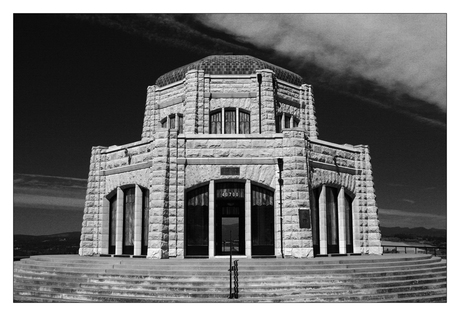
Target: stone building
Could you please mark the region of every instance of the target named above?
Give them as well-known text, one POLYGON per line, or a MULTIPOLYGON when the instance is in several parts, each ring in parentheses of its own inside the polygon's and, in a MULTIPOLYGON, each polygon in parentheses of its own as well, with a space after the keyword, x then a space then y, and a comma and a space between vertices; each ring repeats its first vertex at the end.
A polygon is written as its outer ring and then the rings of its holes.
POLYGON ((214 55, 172 71, 158 78, 155 85, 148 87, 142 135, 138 142, 92 149, 79 255, 131 255, 157 259, 197 257, 211 258, 229 254, 231 240, 234 254, 249 257, 290 257, 303 258, 321 255, 355 253, 382 254, 369 148, 365 145, 337 144, 319 139, 312 88, 299 76, 287 70, 253 57, 244 55, 214 55))

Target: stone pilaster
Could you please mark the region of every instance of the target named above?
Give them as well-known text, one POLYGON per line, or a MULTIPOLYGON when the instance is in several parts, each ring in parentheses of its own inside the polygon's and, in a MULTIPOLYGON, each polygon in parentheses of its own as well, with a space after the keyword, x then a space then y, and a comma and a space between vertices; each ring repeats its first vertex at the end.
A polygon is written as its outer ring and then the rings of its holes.
POLYGON ((303 257, 313 256, 311 229, 304 228, 300 228, 299 217, 299 208, 309 208, 308 185, 307 178, 305 137, 303 132, 292 130, 283 131, 283 178, 284 182, 283 189, 283 230, 284 252, 286 257, 294 257, 298 258, 303 257))
POLYGON ((170 196, 170 167, 169 163, 170 157, 170 145, 169 130, 165 131, 159 131, 156 133, 157 137, 154 142, 153 161, 150 184, 150 206, 149 225, 148 258, 153 258, 157 259, 168 258, 169 254, 169 218, 170 196))
POLYGON ((199 133, 203 133, 203 127, 204 109, 203 105, 204 95, 204 71, 200 70, 191 70, 186 73, 185 79, 185 88, 184 92, 185 100, 184 127, 184 133, 190 133, 194 134, 199 133))
POLYGON ((372 167, 370 161, 371 160, 368 146, 363 145, 358 147, 360 147, 361 151, 360 155, 361 165, 363 172, 361 176, 361 196, 362 216, 361 220, 363 225, 363 231, 365 235, 364 241, 365 247, 365 253, 374 254, 382 254, 383 250, 381 246, 379 224, 377 213, 377 208, 375 191, 372 173, 372 167))
MULTIPOLYGON (((259 102, 259 96, 261 103, 261 120, 262 124, 261 128, 263 133, 275 133, 275 107, 274 84, 274 75, 273 71, 266 69, 262 70, 257 70, 256 73, 262 76, 262 80, 260 84, 260 96, 259 93, 259 87, 257 87, 257 102, 259 102)), ((253 115, 255 114, 257 118, 257 123, 259 116, 259 110, 257 110, 253 115)), ((259 126, 257 130, 259 132, 259 126)))
POLYGON ((177 162, 178 154, 178 145, 177 130, 170 130, 169 147, 169 169, 170 167, 169 176, 169 211, 169 257, 177 257, 178 241, 178 173, 178 166, 177 162))
POLYGON ((102 153, 106 147, 97 146, 92 148, 90 163, 90 168, 88 180, 85 205, 82 225, 82 229, 79 253, 81 255, 92 255, 99 254, 102 246, 102 235, 103 231, 102 227, 103 213, 103 203, 105 183, 105 177, 101 175, 101 170, 103 170, 105 163, 105 154, 102 153))
POLYGON ((308 138, 313 139, 317 139, 319 134, 318 132, 315 111, 313 92, 312 85, 303 84, 301 87, 300 99, 301 97, 300 103, 302 107, 305 106, 305 117, 304 115, 305 123, 305 128, 308 138))
POLYGON ((155 104, 158 104, 157 96, 156 92, 157 86, 149 86, 147 89, 147 96, 146 101, 144 118, 142 134, 142 140, 149 139, 153 138, 155 131, 156 124, 158 124, 158 118, 155 114, 155 104))

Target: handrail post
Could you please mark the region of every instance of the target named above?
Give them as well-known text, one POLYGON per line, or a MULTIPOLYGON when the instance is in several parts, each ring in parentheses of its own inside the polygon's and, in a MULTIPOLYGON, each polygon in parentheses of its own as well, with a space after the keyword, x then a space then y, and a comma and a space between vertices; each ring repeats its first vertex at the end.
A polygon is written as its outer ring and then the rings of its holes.
POLYGON ((227 298, 231 299, 233 298, 232 289, 232 253, 232 247, 233 249, 232 240, 232 231, 230 231, 230 255, 229 270, 229 297, 227 298))
POLYGON ((238 299, 239 286, 238 269, 238 260, 235 260, 234 263, 233 267, 234 275, 234 292, 233 297, 236 299, 238 299))

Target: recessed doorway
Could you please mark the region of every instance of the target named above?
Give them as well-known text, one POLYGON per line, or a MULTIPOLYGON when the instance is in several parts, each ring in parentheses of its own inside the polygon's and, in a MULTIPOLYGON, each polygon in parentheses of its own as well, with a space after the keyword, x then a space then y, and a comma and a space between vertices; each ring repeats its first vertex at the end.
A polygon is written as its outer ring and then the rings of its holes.
POLYGON ((232 254, 245 255, 245 222, 244 183, 232 182, 229 183, 216 183, 216 190, 215 224, 215 233, 216 237, 215 244, 215 251, 216 255, 229 255, 232 246, 232 254))

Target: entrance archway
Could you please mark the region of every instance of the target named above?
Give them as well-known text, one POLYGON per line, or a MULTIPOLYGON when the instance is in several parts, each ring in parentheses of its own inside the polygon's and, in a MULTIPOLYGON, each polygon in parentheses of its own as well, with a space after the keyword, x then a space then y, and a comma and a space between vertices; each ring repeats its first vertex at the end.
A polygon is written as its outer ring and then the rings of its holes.
POLYGON ((136 185, 130 185, 122 188, 120 186, 107 196, 108 204, 108 246, 107 253, 117 255, 147 255, 149 219, 149 193, 148 189, 142 188, 136 185))
POLYGON ((310 199, 312 222, 312 237, 314 253, 316 255, 321 254, 344 253, 353 253, 352 199, 349 195, 345 193, 344 188, 338 188, 324 185, 313 190, 310 199))

